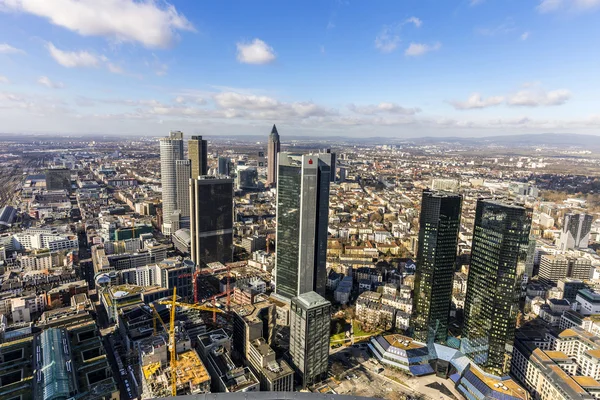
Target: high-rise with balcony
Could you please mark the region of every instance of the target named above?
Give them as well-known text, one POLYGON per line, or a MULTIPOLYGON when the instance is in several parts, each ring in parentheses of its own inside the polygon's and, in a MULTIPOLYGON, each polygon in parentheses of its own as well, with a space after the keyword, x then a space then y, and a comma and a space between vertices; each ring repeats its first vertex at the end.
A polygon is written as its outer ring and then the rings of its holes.
POLYGON ((184 160, 183 141, 183 133, 179 131, 171 131, 168 137, 161 138, 159 142, 160 146, 161 180, 162 186, 162 205, 163 223, 162 230, 165 235, 170 235, 175 232, 174 228, 180 224, 177 219, 175 226, 172 223, 174 218, 179 219, 178 214, 174 212, 178 209, 177 194, 177 161, 184 160))
POLYGON ((472 245, 471 258, 464 311, 464 325, 462 333, 461 351, 489 373, 499 376, 507 375, 510 367, 522 281, 526 265, 529 235, 531 226, 532 211, 522 206, 481 199, 477 203, 472 245))
POLYGON ((276 261, 276 294, 288 299, 313 290, 324 296, 327 279, 326 272, 326 260, 328 225, 330 168, 322 154, 302 155, 287 153, 280 153, 278 163, 277 202, 276 261))
POLYGON ((203 175, 207 175, 208 171, 207 141, 202 139, 202 136, 192 136, 188 143, 188 157, 191 163, 191 178, 195 179, 199 176, 203 175))
POLYGON ((277 129, 274 124, 268 140, 268 148, 267 185, 272 186, 277 183, 278 161, 277 161, 280 150, 280 140, 279 135, 277 129))
POLYGON ((433 342, 445 343, 447 338, 448 326, 455 268, 462 199, 460 195, 447 192, 424 190, 422 196, 416 272, 414 285, 413 310, 410 327, 416 340, 426 343, 433 342))

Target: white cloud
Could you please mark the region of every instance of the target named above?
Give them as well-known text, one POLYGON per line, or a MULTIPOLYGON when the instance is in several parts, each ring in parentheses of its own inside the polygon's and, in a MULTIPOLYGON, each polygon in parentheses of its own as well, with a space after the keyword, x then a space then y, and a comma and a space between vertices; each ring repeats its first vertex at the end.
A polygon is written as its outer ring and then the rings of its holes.
POLYGON ((49 77, 44 76, 40 76, 37 81, 40 84, 49 88, 55 89, 59 89, 64 87, 64 84, 61 82, 53 81, 48 78, 49 77))
POLYGON ((418 18, 413 16, 413 17, 408 18, 405 22, 406 23, 413 23, 418 29, 422 24, 422 20, 418 18))
POLYGON ((401 40, 399 35, 394 31, 396 30, 389 26, 384 26, 379 34, 375 40, 375 47, 383 53, 389 53, 395 50, 398 46, 401 40))
POLYGON ((480 109, 489 107, 496 106, 504 102, 504 97, 500 96, 495 96, 484 99, 481 94, 477 93, 472 93, 466 101, 463 102, 459 101, 450 101, 449 103, 454 106, 455 109, 460 110, 480 109))
POLYGON ((522 41, 524 41, 528 39, 530 35, 530 32, 527 31, 523 33, 520 37, 522 41))
POLYGON ((359 114, 368 115, 374 115, 380 113, 386 113, 400 115, 414 115, 422 110, 419 108, 406 108, 394 103, 382 102, 376 105, 358 106, 354 104, 350 104, 348 108, 355 113, 359 114))
POLYGON ((475 29, 478 34, 486 36, 492 36, 505 35, 514 32, 517 28, 515 23, 512 18, 507 18, 504 22, 498 25, 491 27, 479 28, 475 29))
POLYGON ((519 91, 507 99, 507 104, 513 106, 524 106, 528 107, 549 106, 556 106, 565 104, 572 96, 569 90, 563 89, 548 91, 548 92, 540 88, 533 88, 519 91))
POLYGON ((9 79, 5 76, 0 75, 0 83, 4 84, 8 84, 10 83, 9 79))
POLYGON ((123 69, 119 66, 110 62, 108 62, 107 65, 108 70, 112 73, 118 74, 122 74, 124 73, 123 69))
POLYGON ((236 44, 237 48, 237 60, 242 63, 253 64, 267 64, 273 62, 276 58, 276 56, 273 48, 263 41, 257 38, 250 42, 239 42, 236 44))
POLYGON ((441 47, 441 43, 437 42, 431 45, 416 43, 411 43, 405 51, 405 56, 420 56, 430 52, 439 50, 441 47))
MULTIPOLYGON (((26 52, 22 50, 14 47, 6 43, 0 43, 0 54, 12 54, 19 53, 23 54, 26 52)), ((1 0, 0 0, 0 4, 1 4, 1 0)))
POLYGON ((99 63, 98 57, 86 51, 64 51, 57 48, 51 43, 46 44, 50 54, 55 61, 61 65, 68 68, 81 67, 98 67, 99 63))
POLYGON ((600 0, 541 0, 537 7, 538 12, 543 13, 548 13, 562 10, 566 10, 576 12, 586 11, 595 9, 600 7, 600 0))
POLYGON ((136 42, 150 48, 166 48, 172 43, 177 35, 176 31, 194 31, 193 25, 170 4, 165 1, 151 0, 137 1, 133 0, 0 0, 0 10, 29 13, 47 19, 53 24, 78 33, 83 36, 99 36, 106 37, 117 42, 136 42))

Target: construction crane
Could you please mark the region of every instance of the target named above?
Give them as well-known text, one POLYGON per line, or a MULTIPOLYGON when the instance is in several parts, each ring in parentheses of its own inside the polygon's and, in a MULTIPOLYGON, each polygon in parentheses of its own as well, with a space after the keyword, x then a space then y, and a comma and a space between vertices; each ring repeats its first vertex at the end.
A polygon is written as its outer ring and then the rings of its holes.
POLYGON ((178 279, 185 278, 192 278, 193 280, 193 285, 194 303, 198 303, 198 290, 197 286, 198 282, 197 281, 200 274, 200 270, 196 270, 194 273, 190 273, 182 274, 178 275, 178 279))
POLYGON ((162 300, 157 303, 164 305, 171 305, 172 310, 176 307, 185 307, 201 311, 213 312, 213 322, 216 323, 216 313, 225 313, 224 311, 216 307, 213 307, 196 304, 185 303, 183 302, 162 300))
POLYGON ((156 322, 158 318, 165 332, 169 332, 169 330, 158 312, 153 304, 149 304, 152 310, 154 315, 153 320, 154 335, 156 336, 157 334, 157 326, 156 322))

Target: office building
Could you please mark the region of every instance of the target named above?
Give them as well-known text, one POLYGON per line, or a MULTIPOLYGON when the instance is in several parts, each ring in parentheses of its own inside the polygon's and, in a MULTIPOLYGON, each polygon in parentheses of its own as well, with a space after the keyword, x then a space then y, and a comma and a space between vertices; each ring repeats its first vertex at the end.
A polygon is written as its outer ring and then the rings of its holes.
POLYGON ((188 143, 188 157, 191 163, 191 178, 195 179, 199 176, 208 174, 208 168, 207 141, 202 139, 202 136, 192 136, 188 143))
POLYGON ((562 251, 566 251, 571 249, 588 248, 588 245, 590 238, 591 227, 593 222, 593 216, 581 213, 583 214, 565 214, 560 240, 559 249, 562 251))
POLYGON ((205 175, 190 180, 190 225, 191 247, 191 258, 199 265, 215 262, 227 263, 232 261, 233 257, 233 180, 225 177, 214 177, 205 175))
POLYGON ((238 166, 237 171, 236 181, 236 185, 237 189, 244 190, 254 190, 258 189, 258 172, 256 167, 244 166, 238 166))
POLYGON ((459 191, 460 184, 459 180, 455 179, 443 178, 433 178, 432 181, 431 186, 433 190, 438 190, 451 192, 455 193, 459 191))
MULTIPOLYGON (((177 195, 177 172, 176 161, 184 159, 183 154, 183 133, 178 131, 172 131, 168 137, 160 138, 160 158, 161 170, 163 225, 163 234, 170 235, 175 232, 171 223, 175 215, 173 215, 178 208, 177 195)), ((179 225, 179 221, 176 221, 176 225, 179 225)))
POLYGON ((268 146, 267 185, 272 186, 277 183, 278 161, 278 155, 280 151, 280 140, 279 135, 277 129, 274 124, 268 140, 268 146))
POLYGON ((230 160, 229 158, 220 156, 218 159, 218 173, 219 175, 228 176, 230 175, 230 160))
POLYGON ((66 168, 53 168, 45 170, 46 184, 46 189, 50 191, 59 190, 64 190, 71 191, 71 171, 66 168))
POLYGON ((461 351, 487 372, 500 376, 506 375, 509 370, 522 282, 527 256, 528 242, 531 225, 532 211, 521 206, 480 199, 477 203, 470 263, 464 312, 464 324, 461 351))
POLYGON ((177 209, 180 213, 181 217, 190 217, 189 192, 189 184, 191 169, 191 160, 176 160, 176 181, 177 203, 177 209))
POLYGON ((277 186, 276 274, 276 291, 277 295, 290 299, 303 293, 314 291, 324 296, 327 281, 326 264, 329 200, 330 167, 319 154, 313 155, 297 155, 289 153, 280 153, 277 186))
POLYGON ((417 264, 415 276, 413 304, 413 314, 411 320, 411 329, 416 340, 426 343, 432 341, 445 343, 447 335, 456 258, 462 199, 460 195, 444 192, 424 190, 422 196, 422 202, 419 227, 420 226, 418 245, 417 264))
POLYGON ((558 255, 543 254, 540 259, 539 276, 539 280, 544 283, 551 285, 556 286, 559 280, 565 278, 571 278, 583 280, 589 280, 592 272, 592 264, 590 259, 573 255, 558 254, 558 255))
POLYGON ((331 177, 331 182, 335 182, 337 177, 336 176, 336 153, 333 153, 330 148, 327 148, 322 150, 321 149, 320 153, 328 165, 330 165, 331 177))
POLYGON ((579 290, 587 288, 585 282, 579 279, 569 278, 563 278, 558 280, 557 286, 562 292, 563 299, 564 299, 572 303, 574 302, 579 291, 579 290))
POLYGON ((306 388, 326 379, 327 375, 331 313, 331 303, 316 292, 312 291, 295 297, 291 301, 290 330, 290 356, 302 387, 306 388))

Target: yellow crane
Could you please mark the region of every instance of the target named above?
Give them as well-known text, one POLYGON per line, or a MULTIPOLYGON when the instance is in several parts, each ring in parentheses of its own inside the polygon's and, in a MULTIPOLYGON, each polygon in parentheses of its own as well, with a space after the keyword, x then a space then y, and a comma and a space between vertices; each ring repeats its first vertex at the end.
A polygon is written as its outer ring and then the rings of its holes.
POLYGON ((170 301, 162 300, 157 302, 159 303, 157 304, 165 305, 169 305, 177 307, 185 307, 201 311, 214 312, 220 313, 224 313, 226 312, 216 307, 207 306, 196 304, 187 303, 175 301, 170 301))
POLYGON ((161 325, 162 325, 165 332, 169 332, 169 330, 158 312, 153 304, 149 304, 153 312, 154 316, 153 321, 154 334, 156 337, 157 333, 157 325, 156 320, 160 321, 161 325))

